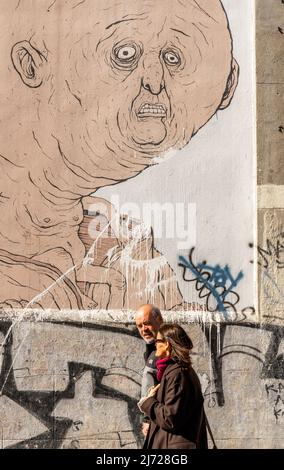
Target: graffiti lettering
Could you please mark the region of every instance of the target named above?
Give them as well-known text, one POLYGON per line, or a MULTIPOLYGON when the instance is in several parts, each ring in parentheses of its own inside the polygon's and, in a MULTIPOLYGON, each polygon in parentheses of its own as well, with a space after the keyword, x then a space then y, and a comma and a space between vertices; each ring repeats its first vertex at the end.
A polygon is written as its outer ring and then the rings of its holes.
POLYGON ((209 312, 220 312, 226 315, 228 311, 232 311, 236 312, 235 306, 239 301, 239 295, 235 292, 233 290, 244 276, 241 270, 235 278, 231 274, 230 268, 226 265, 223 269, 220 265, 212 266, 207 265, 206 262, 195 264, 193 261, 193 256, 194 248, 192 248, 187 259, 183 256, 179 256, 179 264, 183 269, 183 280, 190 282, 196 282, 196 290, 199 291, 199 297, 206 300, 206 307, 209 312), (193 278, 187 277, 189 272, 190 275, 194 274, 193 278))
POLYGON ((266 384, 265 386, 266 394, 267 392, 267 397, 272 399, 273 403, 273 414, 278 422, 279 418, 284 416, 284 386, 280 381, 278 384, 274 384, 274 383, 270 385, 266 384))
POLYGON ((263 267, 264 269, 268 269, 271 265, 275 265, 279 269, 284 268, 284 233, 281 233, 278 237, 274 242, 268 239, 266 241, 266 248, 261 248, 263 247, 258 246, 258 253, 261 259, 258 261, 259 265, 263 267))

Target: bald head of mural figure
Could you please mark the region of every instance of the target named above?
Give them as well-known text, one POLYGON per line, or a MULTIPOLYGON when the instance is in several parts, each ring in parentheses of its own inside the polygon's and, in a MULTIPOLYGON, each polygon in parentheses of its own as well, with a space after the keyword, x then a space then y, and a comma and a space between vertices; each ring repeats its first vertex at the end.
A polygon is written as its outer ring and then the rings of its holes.
MULTIPOLYGON (((47 156, 57 165, 56 160, 63 160, 67 172, 73 173, 71 183, 82 196, 100 187, 132 177, 151 164, 153 158, 173 148, 182 148, 215 113, 229 105, 237 83, 238 67, 232 56, 232 41, 225 12, 219 0, 143 0, 130 1, 96 0, 55 2, 43 1, 29 12, 30 0, 23 0, 18 8, 20 13, 30 14, 30 30, 23 21, 16 24, 12 35, 16 40, 11 51, 12 62, 19 79, 14 83, 12 100, 17 99, 20 114, 25 114, 24 125, 42 153, 42 161, 38 166, 50 166, 47 156)), ((71 190, 67 182, 61 186, 71 190)))
POLYGON ((83 214, 81 199, 101 187, 114 184, 135 176, 153 163, 153 159, 172 149, 182 149, 191 139, 218 111, 227 107, 232 99, 238 80, 238 66, 232 55, 232 40, 227 17, 220 0, 84 0, 47 1, 19 0, 8 2, 1 20, 1 69, 2 83, 0 89, 1 106, 0 117, 6 132, 1 132, 0 148, 3 184, 1 188, 6 203, 10 234, 4 233, 7 243, 12 231, 18 234, 18 239, 12 241, 11 248, 23 252, 23 244, 29 257, 38 252, 30 238, 40 230, 42 247, 45 234, 49 237, 58 233, 58 224, 69 229, 61 239, 69 238, 69 244, 73 246, 83 214), (15 218, 15 205, 20 223, 17 229, 10 228, 15 218), (29 234, 19 242, 20 232, 27 229, 29 234))

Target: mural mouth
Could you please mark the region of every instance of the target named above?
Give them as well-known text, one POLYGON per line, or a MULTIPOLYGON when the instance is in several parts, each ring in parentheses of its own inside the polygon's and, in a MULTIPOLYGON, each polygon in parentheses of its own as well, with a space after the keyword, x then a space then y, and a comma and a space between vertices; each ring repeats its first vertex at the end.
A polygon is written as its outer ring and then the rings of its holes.
POLYGON ((161 119, 162 118, 166 118, 167 114, 167 110, 165 105, 161 104, 144 103, 139 109, 137 113, 137 117, 141 119, 142 118, 157 118, 161 119))

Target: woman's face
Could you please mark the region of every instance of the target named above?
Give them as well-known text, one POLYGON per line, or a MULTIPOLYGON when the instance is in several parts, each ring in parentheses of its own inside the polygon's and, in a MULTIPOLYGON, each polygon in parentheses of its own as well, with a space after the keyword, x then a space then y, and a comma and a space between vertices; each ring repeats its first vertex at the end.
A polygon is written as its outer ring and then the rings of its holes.
POLYGON ((157 336, 155 341, 156 351, 155 355, 160 358, 164 358, 170 355, 169 346, 169 342, 162 338, 161 334, 158 332, 157 336))

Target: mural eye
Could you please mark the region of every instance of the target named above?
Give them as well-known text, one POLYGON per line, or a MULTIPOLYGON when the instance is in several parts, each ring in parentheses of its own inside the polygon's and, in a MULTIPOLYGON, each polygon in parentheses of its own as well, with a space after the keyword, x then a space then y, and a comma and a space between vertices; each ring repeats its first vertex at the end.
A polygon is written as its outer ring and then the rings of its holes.
POLYGON ((121 61, 131 61, 136 55, 136 48, 133 46, 123 46, 118 49, 115 52, 116 57, 121 61))
POLYGON ((171 66, 175 66, 180 65, 181 61, 181 59, 178 53, 173 51, 166 51, 163 55, 164 60, 167 65, 171 66))
POLYGON ((129 44, 118 45, 112 49, 112 62, 115 67, 124 70, 132 70, 136 66, 139 59, 141 55, 141 48, 137 44, 133 43, 127 43, 129 44))

